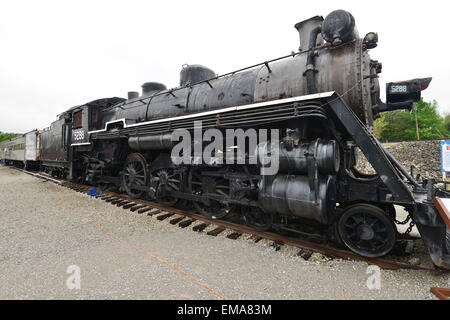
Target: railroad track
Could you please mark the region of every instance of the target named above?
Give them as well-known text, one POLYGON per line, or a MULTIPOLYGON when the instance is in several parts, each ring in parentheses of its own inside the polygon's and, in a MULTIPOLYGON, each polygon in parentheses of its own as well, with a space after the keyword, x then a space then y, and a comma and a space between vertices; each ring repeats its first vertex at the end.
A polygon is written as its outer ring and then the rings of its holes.
MULTIPOLYGON (((154 202, 142 199, 134 199, 129 197, 125 194, 110 191, 91 195, 93 197, 129 211, 131 213, 144 214, 155 217, 159 221, 167 221, 171 224, 184 228, 191 226, 193 231, 200 232, 206 232, 207 235, 214 236, 225 233, 227 238, 235 240, 239 239, 246 235, 248 240, 258 242, 264 239, 272 242, 272 246, 278 251, 284 246, 290 246, 298 250, 298 255, 307 260, 315 253, 319 253, 330 258, 336 258, 345 260, 362 261, 372 265, 376 265, 384 269, 393 270, 406 269, 429 270, 436 270, 432 267, 428 267, 420 265, 414 265, 393 259, 381 258, 369 258, 358 255, 350 251, 325 244, 317 243, 275 233, 258 231, 241 224, 225 220, 212 219, 190 211, 172 207, 167 207, 154 202)), ((26 171, 22 169, 16 169, 22 172, 60 185, 80 193, 87 194, 93 187, 77 183, 63 179, 56 179, 45 174, 26 171)))

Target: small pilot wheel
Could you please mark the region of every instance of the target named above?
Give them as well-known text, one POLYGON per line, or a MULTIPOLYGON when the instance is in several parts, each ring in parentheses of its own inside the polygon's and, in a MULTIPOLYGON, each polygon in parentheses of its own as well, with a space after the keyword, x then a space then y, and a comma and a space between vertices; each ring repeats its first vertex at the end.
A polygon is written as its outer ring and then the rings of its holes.
POLYGON ((138 153, 133 153, 128 156, 125 162, 122 173, 122 184, 125 190, 130 197, 135 198, 139 198, 143 196, 146 190, 141 190, 140 187, 145 187, 148 183, 148 164, 144 156, 138 153))
POLYGON ((258 231, 265 231, 269 230, 272 226, 273 222, 273 214, 264 212, 263 210, 257 207, 247 206, 242 206, 241 211, 242 215, 247 226, 248 226, 258 231))
POLYGON ((397 231, 394 223, 387 213, 375 206, 364 204, 352 206, 346 209, 339 221, 338 227, 340 236, 343 242, 350 250, 362 256, 369 257, 379 257, 388 254, 393 248, 396 242, 397 231))

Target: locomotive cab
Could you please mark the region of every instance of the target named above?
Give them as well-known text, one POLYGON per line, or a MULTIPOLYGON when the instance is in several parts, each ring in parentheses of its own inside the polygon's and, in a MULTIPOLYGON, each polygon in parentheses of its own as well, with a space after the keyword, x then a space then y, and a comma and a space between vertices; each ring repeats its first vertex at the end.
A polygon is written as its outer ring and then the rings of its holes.
POLYGON ((89 143, 88 132, 90 131, 97 130, 99 127, 101 119, 101 107, 97 105, 91 105, 88 104, 76 107, 71 110, 72 118, 72 146, 76 145, 80 145, 89 143))
POLYGON ((72 123, 72 146, 76 146, 89 145, 89 131, 93 131, 101 129, 103 125, 102 114, 103 116, 103 110, 122 102, 126 99, 114 97, 115 98, 107 98, 95 100, 80 106, 76 106, 69 110, 73 120, 72 123))

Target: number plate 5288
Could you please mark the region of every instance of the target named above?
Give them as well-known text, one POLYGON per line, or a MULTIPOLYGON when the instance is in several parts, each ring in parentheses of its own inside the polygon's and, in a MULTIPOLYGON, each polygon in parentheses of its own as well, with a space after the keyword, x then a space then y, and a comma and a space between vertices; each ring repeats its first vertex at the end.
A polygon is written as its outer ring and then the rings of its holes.
POLYGON ((408 92, 408 88, 407 85, 392 85, 390 88, 390 92, 394 94, 397 93, 406 93, 408 92))
POLYGON ((79 141, 84 139, 85 135, 84 130, 80 129, 82 130, 79 130, 73 131, 73 136, 75 141, 79 141))

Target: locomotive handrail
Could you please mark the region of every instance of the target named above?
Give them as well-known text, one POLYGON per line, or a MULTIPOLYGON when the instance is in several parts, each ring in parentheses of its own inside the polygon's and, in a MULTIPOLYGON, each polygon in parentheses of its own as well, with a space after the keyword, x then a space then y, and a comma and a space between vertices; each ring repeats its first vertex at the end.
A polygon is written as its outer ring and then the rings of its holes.
POLYGON ((379 175, 381 179, 388 189, 392 192, 395 202, 409 204, 414 204, 415 202, 412 192, 403 181, 392 163, 377 140, 367 129, 361 122, 359 118, 355 114, 336 92, 329 102, 330 107, 364 154, 371 165, 379 175))
MULTIPOLYGON (((278 61, 303 54, 306 54, 310 52, 323 49, 330 48, 330 44, 326 43, 326 44, 315 47, 308 50, 303 51, 291 52, 291 54, 272 59, 233 71, 224 74, 218 75, 215 77, 200 81, 196 82, 192 84, 189 83, 184 86, 177 87, 166 90, 160 91, 152 95, 145 97, 141 97, 133 101, 139 101, 145 103, 144 101, 158 96, 187 88, 192 88, 192 87, 203 83, 207 83, 212 88, 210 81, 216 80, 228 76, 233 75, 240 72, 255 68, 261 66, 265 66, 271 72, 269 64, 278 61)), ((107 109, 121 106, 127 104, 127 100, 118 104, 109 106, 107 109)), ((333 47, 335 49, 342 47, 354 42, 354 40, 347 43, 337 46, 333 47)))

